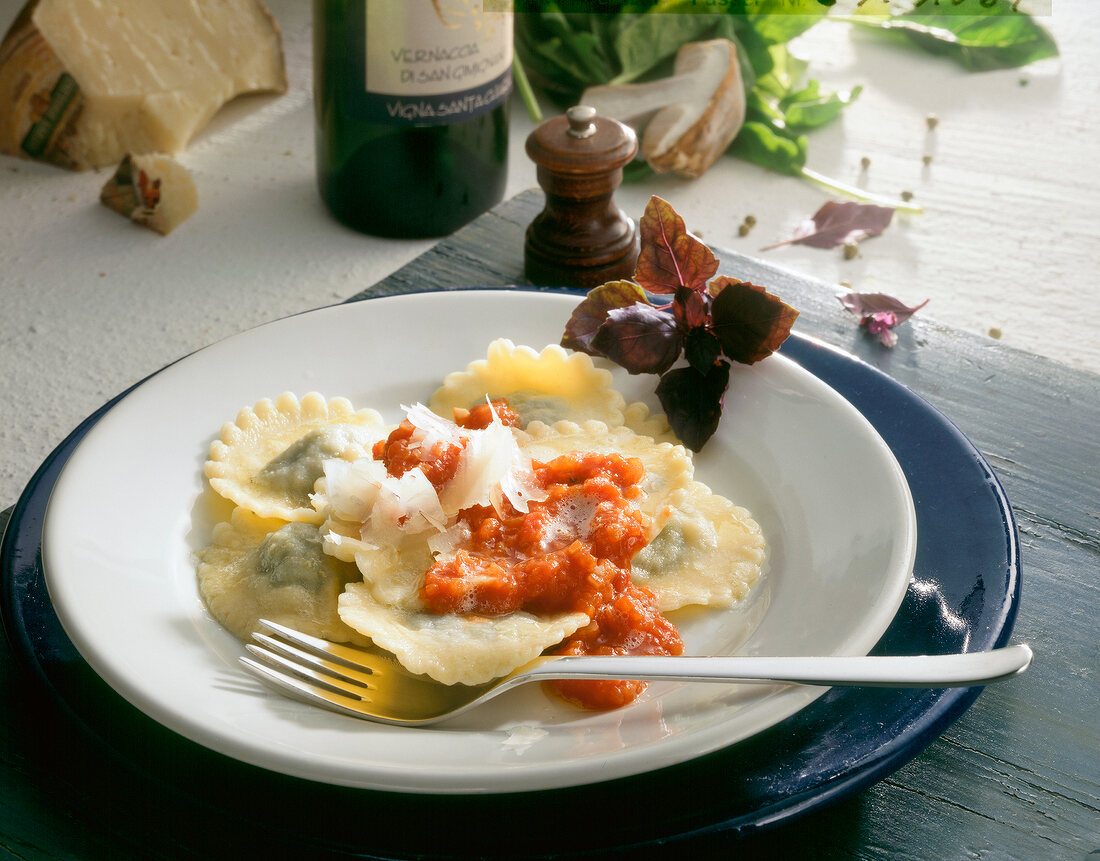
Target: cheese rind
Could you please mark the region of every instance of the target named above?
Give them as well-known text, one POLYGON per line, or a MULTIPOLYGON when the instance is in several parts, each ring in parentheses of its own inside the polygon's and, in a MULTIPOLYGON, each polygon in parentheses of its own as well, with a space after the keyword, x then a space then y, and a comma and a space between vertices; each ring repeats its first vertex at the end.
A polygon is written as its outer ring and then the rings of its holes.
POLYGON ((226 102, 245 92, 286 92, 287 81, 278 24, 260 0, 102 0, 31 0, 14 22, 0 47, 0 152, 77 169, 115 165, 128 153, 178 153, 226 102))
POLYGON ((100 199, 105 206, 129 218, 136 223, 166 235, 196 211, 198 206, 197 192, 190 175, 185 168, 169 156, 160 154, 128 155, 122 161, 115 173, 102 189, 100 199))

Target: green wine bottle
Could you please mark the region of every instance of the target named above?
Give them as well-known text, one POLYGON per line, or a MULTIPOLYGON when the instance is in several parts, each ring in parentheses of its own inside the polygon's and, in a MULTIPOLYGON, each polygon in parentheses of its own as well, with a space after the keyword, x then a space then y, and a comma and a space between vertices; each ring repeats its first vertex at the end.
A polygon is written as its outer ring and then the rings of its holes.
POLYGON ((483 9, 487 0, 313 0, 313 33, 317 176, 320 194, 331 213, 344 224, 363 233, 388 237, 431 237, 447 235, 501 201, 506 180, 512 49, 512 15, 483 9))

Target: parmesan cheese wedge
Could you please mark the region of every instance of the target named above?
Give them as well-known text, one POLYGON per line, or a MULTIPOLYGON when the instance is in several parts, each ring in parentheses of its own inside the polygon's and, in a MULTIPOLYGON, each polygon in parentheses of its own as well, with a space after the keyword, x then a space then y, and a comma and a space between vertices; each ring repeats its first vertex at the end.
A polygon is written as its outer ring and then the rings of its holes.
POLYGON ((128 153, 178 153, 226 102, 245 92, 286 92, 287 84, 280 32, 274 18, 260 0, 30 0, 0 44, 0 152, 80 170, 117 164, 128 153))
POLYGON ((197 192, 190 175, 185 168, 169 156, 153 154, 141 156, 126 156, 112 177, 101 190, 100 200, 107 207, 129 218, 136 223, 166 235, 195 212, 198 206, 197 192))

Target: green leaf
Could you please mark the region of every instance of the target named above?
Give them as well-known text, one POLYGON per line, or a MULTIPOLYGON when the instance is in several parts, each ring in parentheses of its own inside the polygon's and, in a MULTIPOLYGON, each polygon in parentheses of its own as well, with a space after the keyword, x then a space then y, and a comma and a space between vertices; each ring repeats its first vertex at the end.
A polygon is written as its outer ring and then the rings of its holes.
POLYGON ((788 129, 806 130, 818 127, 834 120, 861 92, 862 88, 858 86, 849 91, 840 91, 825 95, 819 94, 816 80, 812 82, 812 90, 806 90, 794 95, 782 103, 786 113, 786 125, 788 129))
POLYGON ((807 158, 807 141, 805 136, 787 137, 771 126, 758 120, 751 120, 746 122, 731 146, 731 152, 736 156, 778 173, 794 176, 800 176, 807 158))
POLYGON ((769 53, 772 59, 772 70, 766 75, 761 77, 757 82, 756 87, 774 96, 778 99, 782 99, 795 89, 803 78, 809 67, 809 62, 790 53, 785 45, 774 45, 769 48, 769 53))
POLYGON ((761 122, 776 129, 785 129, 786 119, 785 113, 779 105, 779 99, 765 92, 760 86, 750 91, 746 97, 746 120, 761 122))
POLYGON ((545 27, 541 16, 534 14, 516 14, 515 19, 515 50, 533 87, 558 104, 567 106, 574 103, 584 84, 584 80, 580 77, 581 69, 575 65, 559 37, 551 36, 545 27))
POLYGON ((570 66, 581 71, 576 73, 582 81, 607 82, 612 76, 611 66, 604 55, 602 46, 598 37, 587 29, 578 29, 575 24, 582 23, 586 16, 567 16, 561 13, 545 13, 543 17, 546 26, 557 43, 557 52, 560 57, 566 58, 570 66))
POLYGON ((753 79, 767 74, 773 69, 773 59, 769 49, 773 43, 752 26, 746 16, 730 16, 731 26, 736 30, 738 39, 753 72, 753 79))
POLYGON ((682 45, 705 38, 709 30, 713 29, 715 23, 703 15, 659 14, 635 15, 614 37, 614 46, 621 71, 614 79, 613 83, 622 83, 635 80, 662 62, 674 56, 682 45))
POLYGON ((750 10, 754 7, 758 10, 749 15, 749 23, 763 40, 775 44, 784 44, 807 31, 820 21, 828 11, 828 7, 817 0, 760 0, 749 4, 750 10), (769 10, 782 10, 777 13, 769 10))
POLYGON ((1017 67, 1058 55, 1058 48, 1051 34, 1030 16, 1012 10, 1010 6, 1003 2, 979 15, 926 14, 918 9, 905 15, 857 22, 863 25, 902 33, 924 50, 951 58, 970 70, 982 71, 1017 67))
POLYGON ((560 38, 554 37, 535 46, 535 53, 548 62, 548 67, 554 70, 555 77, 558 83, 567 84, 571 87, 582 86, 586 78, 587 70, 573 56, 571 51, 560 38))

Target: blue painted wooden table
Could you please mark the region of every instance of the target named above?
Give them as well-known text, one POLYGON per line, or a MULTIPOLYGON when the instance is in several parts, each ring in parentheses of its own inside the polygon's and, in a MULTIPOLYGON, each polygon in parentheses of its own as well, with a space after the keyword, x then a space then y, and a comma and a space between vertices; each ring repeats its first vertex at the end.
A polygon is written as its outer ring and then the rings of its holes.
MULTIPOLYGON (((651 828, 628 856, 753 853, 759 857, 1080 859, 1100 853, 1100 734, 1097 715, 1097 608, 1100 537, 1100 379, 918 318, 901 329, 899 345, 887 351, 857 329, 826 286, 719 249, 723 273, 763 284, 802 311, 796 331, 849 353, 915 392, 958 426, 994 472, 1015 513, 1022 584, 1012 640, 1030 642, 1037 658, 1027 675, 986 689, 936 740, 874 774, 872 783, 787 812, 770 824, 750 814, 725 827, 695 828, 694 834, 651 828)), ((30 489, 17 508, 0 514, 0 527, 11 518, 4 545, 4 615, 9 641, 0 643, 0 849, 18 858, 210 857, 295 852, 304 857, 412 857, 510 854, 492 836, 494 828, 535 835, 521 844, 527 855, 597 857, 616 850, 565 797, 537 821, 504 823, 478 799, 382 798, 282 778, 233 763, 163 730, 113 695, 56 633, 29 536, 36 527, 30 489), (446 823, 469 823, 474 834, 434 834, 427 824, 437 813, 446 823), (412 835, 403 844, 395 828, 412 835)), ((533 191, 505 203, 361 295, 381 295, 447 285, 506 285, 522 283, 522 233, 542 203, 533 191)), ((597 790, 578 791, 586 811, 620 810, 597 790)), ((646 785, 653 811, 661 810, 660 780, 646 785)), ((763 767, 759 746, 744 748, 746 766, 763 767)), ((821 362, 818 342, 801 339, 807 356, 821 362)), ((673 777, 664 788, 683 790, 673 777)))

